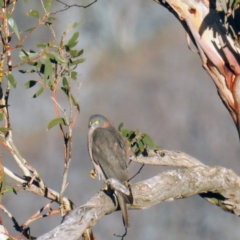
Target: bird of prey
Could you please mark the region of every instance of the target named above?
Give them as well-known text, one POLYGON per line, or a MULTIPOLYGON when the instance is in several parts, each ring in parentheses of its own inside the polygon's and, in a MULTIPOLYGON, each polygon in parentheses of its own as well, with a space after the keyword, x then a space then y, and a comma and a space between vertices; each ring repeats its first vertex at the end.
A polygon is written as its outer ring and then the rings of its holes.
MULTIPOLYGON (((89 117, 89 123, 88 144, 89 154, 93 164, 95 173, 100 179, 105 181, 108 179, 112 178, 117 180, 127 187, 128 187, 128 183, 127 162, 128 160, 126 143, 119 133, 110 123, 104 116, 97 114, 89 117)), ((127 195, 122 192, 115 190, 115 192, 118 202, 120 208, 122 212, 123 222, 125 227, 128 228, 129 226, 128 218, 127 209, 126 203, 132 204, 133 200, 132 194, 127 195)))

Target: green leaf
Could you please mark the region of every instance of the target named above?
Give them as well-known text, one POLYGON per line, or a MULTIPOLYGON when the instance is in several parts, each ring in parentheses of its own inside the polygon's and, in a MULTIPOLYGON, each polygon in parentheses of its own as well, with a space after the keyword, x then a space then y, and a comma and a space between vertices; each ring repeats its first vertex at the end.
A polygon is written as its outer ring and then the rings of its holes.
POLYGON ((10 130, 12 129, 10 128, 8 128, 0 127, 0 132, 4 134, 5 134, 10 130))
POLYGON ((10 72, 7 76, 8 80, 13 87, 16 88, 17 83, 14 77, 10 72))
POLYGON ((76 57, 80 57, 83 53, 83 49, 79 51, 76 49, 70 49, 70 52, 69 50, 71 57, 75 58, 76 57))
POLYGON ((18 44, 17 43, 16 48, 23 48, 23 45, 19 44, 21 45, 18 44))
POLYGON ((49 12, 52 4, 52 0, 45 0, 44 3, 44 7, 47 12, 49 12))
MULTIPOLYGON (((23 49, 22 48, 20 53, 19 51, 19 57, 23 60, 27 60, 35 58, 39 56, 39 53, 33 52, 27 52, 23 49)), ((31 64, 33 63, 28 63, 31 64)))
POLYGON ((29 32, 35 29, 37 27, 32 27, 34 28, 30 28, 23 31, 24 32, 29 32))
POLYGON ((46 21, 45 24, 47 26, 51 26, 53 24, 50 22, 46 21))
POLYGON ((75 58, 81 56, 83 54, 84 50, 83 49, 79 51, 75 49, 71 49, 70 52, 71 57, 75 58))
POLYGON ((57 118, 53 119, 49 124, 48 123, 47 130, 49 130, 53 127, 59 124, 66 125, 66 123, 64 119, 65 118, 57 118))
POLYGON ((69 85, 67 80, 65 76, 64 78, 63 76, 62 83, 65 88, 69 88, 69 85))
POLYGON ((77 38, 78 40, 79 34, 79 32, 75 32, 72 37, 71 37, 66 45, 71 48, 72 46, 73 48, 73 44, 75 47, 76 43, 75 45, 77 38))
POLYGON ((72 26, 73 29, 80 25, 81 24, 82 24, 86 21, 82 20, 78 22, 75 22, 72 26))
POLYGON ((71 77, 73 80, 77 80, 77 72, 73 71, 71 73, 71 77))
POLYGON ((28 89, 36 85, 37 81, 33 80, 29 80, 31 81, 26 82, 24 85, 26 89, 28 89))
POLYGON ((83 63, 85 60, 85 58, 81 58, 74 61, 71 61, 69 65, 71 66, 74 65, 78 65, 79 63, 83 63))
POLYGON ((131 142, 136 136, 136 132, 134 131, 130 131, 127 137, 129 138, 127 139, 131 142))
POLYGON ((61 88, 66 95, 67 95, 69 100, 69 97, 71 102, 78 110, 79 111, 80 111, 80 107, 78 103, 76 101, 71 93, 70 94, 69 87, 65 86, 67 87, 61 87, 61 88))
POLYGON ((40 43, 35 46, 42 48, 49 47, 49 43, 40 43))
POLYGON ((68 45, 69 50, 70 49, 74 47, 78 44, 78 41, 73 42, 71 45, 68 45))
POLYGON ((84 52, 83 48, 82 50, 78 51, 78 52, 77 56, 81 56, 84 52))
POLYGON ((28 62, 27 64, 31 66, 39 67, 38 66, 38 62, 28 62))
POLYGON ((70 52, 70 56, 74 58, 77 56, 78 51, 75 49, 68 51, 70 52))
POLYGON ((46 87, 46 83, 48 79, 51 80, 52 78, 52 71, 53 73, 52 65, 49 58, 46 57, 45 62, 44 77, 44 82, 46 87))
POLYGON ((13 188, 8 188, 4 190, 3 193, 13 193, 17 195, 17 193, 15 189, 13 188))
POLYGON ((48 17, 48 21, 58 20, 56 19, 58 18, 52 17, 48 17))
POLYGON ((130 131, 127 129, 123 129, 121 130, 121 134, 123 137, 127 137, 127 135, 128 135, 130 131))
POLYGON ((79 24, 78 22, 75 22, 72 26, 73 29, 77 27, 79 24))
POLYGON ((124 124, 122 123, 124 122, 120 123, 118 127, 118 131, 122 132, 121 131, 121 130, 124 124))
POLYGON ((66 62, 58 53, 54 52, 53 51, 52 55, 57 62, 62 63, 66 63, 66 62))
MULTIPOLYGON (((29 56, 27 52, 23 49, 20 50, 24 53, 25 56, 29 56)), ((20 51, 19 56, 22 56, 22 53, 20 51)))
POLYGON ((61 87, 61 88, 66 95, 69 96, 69 88, 67 87, 61 87))
POLYGON ((138 147, 134 152, 134 154, 136 157, 140 155, 141 153, 140 149, 138 147))
POLYGON ((52 80, 50 81, 48 81, 48 87, 51 88, 49 89, 53 91, 54 89, 54 84, 52 80))
POLYGON ((10 14, 7 14, 8 23, 11 27, 16 35, 19 40, 20 38, 17 25, 15 21, 10 14))
POLYGON ((78 103, 76 101, 72 94, 69 96, 71 97, 71 101, 74 107, 75 106, 76 107, 78 111, 80 111, 80 107, 78 103))
POLYGON ((122 129, 121 131, 121 135, 124 137, 128 137, 129 138, 134 132, 134 131, 126 129, 122 129))
POLYGON ((2 0, 0 0, 0 7, 4 7, 4 1, 2 0))
POLYGON ((144 134, 144 136, 142 140, 144 144, 148 146, 149 148, 153 150, 155 147, 155 145, 152 139, 148 134, 144 134))
POLYGON ((0 121, 3 121, 3 115, 4 117, 3 113, 0 113, 0 121))
POLYGON ((144 150, 144 146, 142 140, 138 139, 137 142, 139 148, 142 153, 144 150))
POLYGON ((50 60, 51 63, 57 64, 57 61, 56 61, 54 56, 53 53, 48 52, 47 54, 46 52, 46 55, 50 60))
POLYGON ((44 89, 43 85, 33 96, 33 98, 37 98, 39 95, 43 93, 44 89))
POLYGON ((27 12, 27 15, 30 16, 34 17, 39 19, 40 17, 40 15, 38 11, 36 10, 31 10, 27 12))
POLYGON ((24 74, 27 73, 33 73, 37 71, 33 69, 28 69, 26 70, 19 70, 19 72, 24 74))
POLYGON ((70 49, 69 53, 70 52, 71 57, 75 58, 76 57, 80 57, 83 53, 83 49, 79 51, 75 49, 70 49))

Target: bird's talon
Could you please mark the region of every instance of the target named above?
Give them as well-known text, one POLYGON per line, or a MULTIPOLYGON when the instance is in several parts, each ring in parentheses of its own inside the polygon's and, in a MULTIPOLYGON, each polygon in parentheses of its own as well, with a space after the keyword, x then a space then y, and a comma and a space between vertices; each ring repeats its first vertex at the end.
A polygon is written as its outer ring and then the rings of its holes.
POLYGON ((108 185, 104 185, 106 186, 100 190, 104 191, 108 191, 109 189, 108 185))
POLYGON ((94 169, 92 169, 89 173, 91 178, 95 179, 97 175, 94 169))

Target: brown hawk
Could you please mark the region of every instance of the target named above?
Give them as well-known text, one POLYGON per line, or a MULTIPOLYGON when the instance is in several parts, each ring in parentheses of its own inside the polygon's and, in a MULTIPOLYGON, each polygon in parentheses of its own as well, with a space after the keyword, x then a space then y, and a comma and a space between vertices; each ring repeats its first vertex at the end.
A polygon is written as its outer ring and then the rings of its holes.
MULTIPOLYGON (((94 170, 96 175, 101 179, 105 181, 111 178, 116 179, 123 184, 128 187, 128 181, 127 164, 128 158, 126 149, 126 144, 124 140, 121 136, 119 132, 115 129, 105 117, 97 114, 90 117, 89 122, 88 144, 89 152, 90 157, 94 166, 94 170)), ((128 228, 129 226, 128 218, 127 209, 126 203, 132 204, 133 200, 132 194, 127 195, 122 192, 115 190, 115 192, 118 202, 120 208, 122 212, 123 222, 125 227, 128 228)))

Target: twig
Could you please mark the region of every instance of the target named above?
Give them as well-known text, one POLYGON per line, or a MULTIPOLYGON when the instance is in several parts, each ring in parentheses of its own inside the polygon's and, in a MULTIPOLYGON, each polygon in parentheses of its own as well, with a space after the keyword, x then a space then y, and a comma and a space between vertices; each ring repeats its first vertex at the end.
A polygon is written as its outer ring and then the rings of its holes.
POLYGON ((62 8, 64 9, 58 10, 55 12, 54 12, 50 14, 55 14, 60 12, 65 11, 72 7, 87 8, 91 6, 92 5, 98 1, 96 0, 95 0, 89 4, 87 5, 80 5, 76 4, 68 5, 65 3, 59 0, 55 0, 58 2, 64 5, 66 7, 62 8))
POLYGON ((16 231, 21 232, 22 232, 23 229, 22 229, 16 220, 13 216, 4 206, 0 204, 0 208, 12 221, 14 225, 16 231))
POLYGON ((64 119, 66 123, 66 125, 70 125, 69 124, 68 118, 66 112, 60 105, 56 100, 56 99, 53 98, 55 97, 51 97, 51 98, 54 102, 59 108, 62 112, 64 115, 64 119))
POLYGON ((51 206, 52 202, 51 200, 51 202, 42 207, 41 209, 34 214, 26 221, 20 226, 23 228, 24 228, 30 224, 31 223, 44 217, 52 216, 60 213, 60 210, 59 209, 55 210, 52 210, 50 206, 51 206), (47 209, 48 208, 49 208, 49 212, 42 215, 40 215, 43 211, 47 209))
MULTIPOLYGON (((53 35, 55 41, 57 41, 55 32, 51 24, 49 25, 48 25, 53 35)), ((41 0, 41 3, 44 10, 46 16, 47 16, 51 13, 49 12, 47 12, 44 5, 43 0, 41 0)))
POLYGON ((5 139, 5 142, 7 146, 10 150, 11 155, 12 155, 18 165, 23 172, 25 176, 31 177, 31 173, 26 167, 26 162, 20 154, 16 147, 15 146, 12 140, 11 136, 10 135, 6 141, 5 139))
POLYGON ((67 178, 69 166, 71 161, 72 151, 72 143, 71 145, 72 137, 72 131, 69 125, 68 116, 67 118, 66 112, 58 103, 52 96, 51 100, 52 99, 62 112, 64 115, 67 126, 69 126, 69 136, 65 136, 62 126, 60 124, 60 128, 64 138, 64 159, 65 161, 64 166, 63 177, 61 186, 59 194, 59 201, 61 205, 61 212, 62 216, 64 216, 66 210, 67 212, 72 209, 66 208, 69 206, 65 206, 63 200, 63 195, 66 188, 67 182, 67 178), (69 152, 68 149, 68 145, 69 147, 69 152))
POLYGON ((17 181, 18 182, 23 183, 21 184, 25 183, 26 185, 27 181, 17 175, 10 170, 6 167, 4 167, 4 173, 10 177, 11 178, 17 181))
POLYGON ((17 45, 22 45, 25 40, 36 30, 38 26, 39 26, 44 22, 47 17, 46 13, 40 20, 39 18, 37 25, 31 30, 22 38, 19 40, 17 45))
POLYGON ((142 168, 146 165, 144 164, 142 164, 142 165, 139 169, 137 173, 132 176, 128 181, 130 181, 141 172, 142 168))

